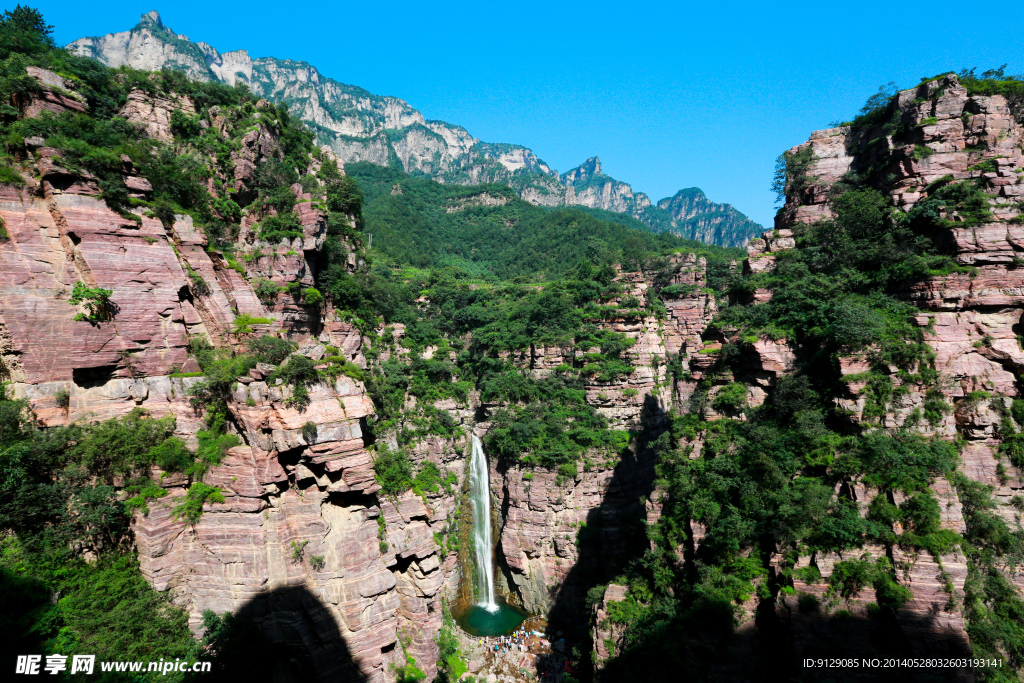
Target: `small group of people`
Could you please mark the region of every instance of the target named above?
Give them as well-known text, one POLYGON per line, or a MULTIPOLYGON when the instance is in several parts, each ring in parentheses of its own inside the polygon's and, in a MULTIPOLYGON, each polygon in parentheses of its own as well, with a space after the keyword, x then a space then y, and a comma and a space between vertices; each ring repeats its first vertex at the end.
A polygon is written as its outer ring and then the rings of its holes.
POLYGON ((506 653, 510 651, 526 652, 530 651, 529 645, 527 639, 528 634, 525 630, 520 629, 509 635, 497 636, 492 645, 490 636, 479 640, 479 644, 482 646, 486 644, 487 648, 496 653, 506 653))
POLYGON ((543 633, 520 627, 510 635, 483 637, 478 639, 478 645, 496 655, 512 652, 532 653, 537 657, 535 663, 539 683, 563 683, 566 674, 575 676, 575 671, 571 661, 566 655, 566 644, 563 637, 549 644, 543 633))

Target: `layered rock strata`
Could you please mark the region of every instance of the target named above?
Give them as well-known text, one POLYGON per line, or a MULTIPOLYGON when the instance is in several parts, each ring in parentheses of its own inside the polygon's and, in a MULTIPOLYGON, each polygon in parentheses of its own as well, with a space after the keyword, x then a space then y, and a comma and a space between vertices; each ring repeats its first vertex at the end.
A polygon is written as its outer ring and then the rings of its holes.
MULTIPOLYGON (((433 676, 441 614, 440 589, 453 564, 443 570, 433 532, 445 524, 449 506, 438 496, 379 497, 364 427, 374 408, 361 382, 342 376, 310 387, 310 404, 301 412, 287 405, 291 390, 258 370, 238 380, 229 407, 228 429, 242 439, 204 479, 221 490, 226 502, 209 505, 194 528, 171 514, 186 494, 188 482, 180 475, 151 472, 169 493, 135 516, 133 526, 143 576, 188 611, 190 627, 199 632, 204 610, 240 612, 254 617, 271 641, 303 653, 317 680, 392 680, 392 664, 405 664, 403 649, 433 676), (345 648, 352 662, 338 655, 345 648)), ((207 248, 206 238, 188 216, 178 216, 169 227, 149 216, 115 214, 99 196, 95 182, 62 166, 58 151, 38 148, 38 175, 26 175, 23 187, 0 186, 0 214, 7 238, 0 242, 0 374, 16 398, 25 398, 43 425, 109 419, 140 407, 153 417, 175 416, 175 433, 193 447, 204 422, 189 403, 188 389, 202 379, 187 352, 188 340, 202 334, 219 346, 238 343, 233 328, 239 314, 276 317, 274 328, 298 342, 306 354, 319 359, 329 344, 357 362, 362 356, 362 338, 343 323, 322 323, 319 310, 280 301, 263 304, 249 280, 313 284, 312 266, 325 234, 326 217, 297 186, 295 210, 304 236, 273 248, 278 258, 251 258, 245 276, 207 248), (76 282, 110 291, 108 311, 98 320, 73 320, 78 310, 67 302, 76 282)), ((146 124, 165 120, 160 102, 136 97, 135 108, 122 111, 159 138, 161 131, 146 124)), ((241 145, 257 159, 273 149, 274 130, 241 145)), ((241 239, 269 252, 272 246, 244 233, 241 239)), ((125 185, 142 185, 127 161, 125 185)))
MULTIPOLYGON (((883 418, 864 416, 870 399, 863 375, 870 367, 869 352, 839 358, 846 392, 836 403, 852 423, 889 429, 910 428, 924 434, 963 440, 959 473, 992 488, 997 513, 1015 530, 1021 529, 1020 515, 1012 502, 1024 485, 1020 471, 999 450, 1001 426, 1012 399, 1018 397, 1018 380, 1024 357, 1017 332, 1024 310, 1018 252, 1022 249, 1019 198, 1024 194, 1022 146, 1024 131, 1002 96, 971 95, 952 73, 896 94, 884 118, 897 123, 896 132, 842 126, 813 133, 808 142, 789 150, 789 156, 808 160, 803 176, 776 217, 776 229, 750 242, 745 270, 749 275, 773 271, 780 251, 796 247, 795 235, 806 224, 835 217, 830 205, 833 187, 853 173, 868 174, 899 211, 911 211, 948 182, 970 181, 985 190, 990 214, 980 225, 962 227, 955 207, 944 209, 945 233, 937 238, 966 271, 904 283, 895 294, 921 308, 916 320, 923 329, 940 379, 932 386, 903 383, 891 367, 889 378, 898 389, 883 418), (927 402, 939 398, 954 407, 929 422, 922 414, 927 402)), ((812 582, 797 570, 793 595, 781 596, 773 608, 777 625, 789 633, 796 658, 832 648, 846 657, 878 650, 874 591, 868 588, 840 604, 828 604, 827 581, 838 560, 888 557, 897 568, 897 578, 912 597, 897 613, 895 627, 904 645, 919 656, 965 656, 970 650, 963 601, 970 560, 959 547, 938 555, 893 546, 864 547, 847 553, 812 554, 798 559, 795 569, 813 567, 822 578, 812 582), (840 608, 849 611, 849 628, 844 631, 825 614, 840 608), (826 604, 823 612, 805 609, 798 596, 813 596, 826 604)), ((727 377, 770 392, 770 384, 756 381, 756 374, 791 372, 796 351, 784 341, 763 339, 752 344, 736 339, 755 373, 727 377)), ((950 481, 939 476, 930 487, 941 507, 941 527, 962 534, 967 530, 963 503, 950 481)), ((854 480, 838 492, 856 502, 863 512, 879 491, 854 480)), ((744 303, 769 301, 771 289, 755 290, 744 303)), ((746 611, 744 630, 755 629, 756 601, 746 611)), ((969 669, 946 672, 954 680, 973 680, 969 669)), ((1020 591, 1024 586, 1019 572, 1005 574, 1020 591)), ((701 533, 694 524, 694 543, 699 546, 701 533)), ((773 559, 782 570, 782 556, 773 559)))

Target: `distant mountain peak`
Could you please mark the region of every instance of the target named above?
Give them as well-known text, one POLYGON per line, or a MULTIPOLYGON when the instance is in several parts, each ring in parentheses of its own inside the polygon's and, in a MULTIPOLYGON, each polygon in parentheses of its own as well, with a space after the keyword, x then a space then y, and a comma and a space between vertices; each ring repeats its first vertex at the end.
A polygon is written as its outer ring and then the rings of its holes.
MULTIPOLYGON (((667 209, 674 204, 688 200, 708 201, 704 192, 699 187, 681 188, 673 197, 661 199, 658 203, 658 207, 667 209)), ((732 206, 724 204, 720 206, 732 206)))
POLYGON ((599 157, 595 155, 584 162, 579 168, 583 171, 591 176, 603 175, 601 163, 599 157))
POLYGON ((169 30, 162 22, 160 15, 157 10, 151 10, 141 16, 138 27, 155 27, 160 29, 169 30))
POLYGON ((605 174, 597 154, 561 176, 531 150, 519 145, 482 142, 460 126, 428 119, 399 98, 376 96, 361 88, 329 79, 309 63, 269 57, 253 58, 244 49, 223 53, 203 42, 196 43, 166 27, 156 10, 146 13, 133 29, 100 37, 78 39, 67 46, 70 51, 97 59, 110 67, 129 66, 142 70, 179 69, 194 79, 220 82, 228 85, 245 84, 256 96, 287 104, 292 114, 307 124, 322 145, 329 146, 342 163, 365 161, 385 166, 397 165, 409 174, 452 185, 499 183, 513 188, 525 201, 542 206, 579 206, 627 214, 647 225, 654 232, 669 231, 679 236, 727 246, 740 246, 764 230, 727 204, 711 204, 696 187, 685 190, 655 206, 646 194, 634 191, 630 185, 605 174), (705 206, 713 213, 702 219, 698 212, 705 206))
POLYGON ((574 185, 588 182, 595 178, 606 177, 603 171, 599 157, 595 155, 589 158, 577 167, 561 175, 561 179, 564 184, 570 185, 574 185))

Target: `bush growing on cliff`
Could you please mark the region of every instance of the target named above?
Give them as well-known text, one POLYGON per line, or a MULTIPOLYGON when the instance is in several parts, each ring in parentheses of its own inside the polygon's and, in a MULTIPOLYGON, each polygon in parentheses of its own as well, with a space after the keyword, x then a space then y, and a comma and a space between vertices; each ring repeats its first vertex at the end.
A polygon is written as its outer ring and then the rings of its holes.
POLYGON ((838 457, 835 464, 837 472, 864 472, 864 481, 885 490, 901 490, 909 493, 924 490, 936 475, 952 471, 958 461, 957 447, 953 443, 937 439, 927 439, 909 431, 902 431, 891 435, 877 432, 863 435, 838 457))
POLYGON ((150 449, 147 454, 147 459, 154 463, 166 472, 174 472, 183 471, 192 461, 192 454, 181 440, 175 437, 169 437, 160 444, 150 449))
POLYGON ((310 287, 303 290, 302 295, 302 300, 305 305, 316 307, 320 307, 324 300, 323 295, 316 288, 310 287))
POLYGON ((68 301, 71 306, 83 305, 86 309, 86 313, 80 313, 74 316, 74 320, 95 323, 108 320, 112 317, 110 297, 113 292, 102 288, 89 288, 82 281, 77 281, 74 286, 72 294, 68 301))
POLYGON ((235 434, 226 433, 225 413, 221 410, 212 410, 206 415, 207 429, 197 431, 198 448, 192 461, 184 470, 191 477, 197 480, 201 480, 210 467, 220 464, 229 449, 240 444, 242 440, 235 434))
POLYGON ((926 234, 938 227, 943 228, 959 227, 964 228, 976 226, 991 219, 992 213, 989 204, 989 197, 975 182, 963 181, 945 185, 931 192, 927 198, 917 204, 908 214, 910 225, 920 232, 926 234), (954 215, 958 220, 953 220, 954 215))
POLYGON ((798 196, 812 179, 807 176, 808 168, 814 160, 813 149, 809 145, 795 153, 785 152, 776 159, 772 188, 776 195, 776 204, 784 203, 788 194, 798 196))
POLYGON ((318 428, 316 423, 308 421, 303 424, 301 431, 303 438, 307 444, 311 444, 315 443, 318 436, 318 428))
POLYGON ((454 381, 457 370, 453 363, 435 357, 430 359, 416 358, 411 365, 411 382, 408 390, 410 394, 416 396, 425 402, 432 402, 449 398, 455 398, 463 402, 467 400, 468 390, 472 387, 471 383, 463 381, 454 381))
POLYGON ((264 335, 246 343, 250 351, 255 357, 257 361, 275 365, 284 361, 298 346, 293 342, 268 335, 264 335))
POLYGON ((296 215, 290 212, 286 213, 268 216, 260 221, 258 232, 260 239, 273 243, 284 240, 301 239, 303 235, 301 223, 296 215))
POLYGON ((253 316, 248 314, 243 313, 236 316, 233 322, 233 327, 232 332, 237 335, 246 335, 255 332, 254 325, 268 325, 274 322, 271 318, 253 316))
POLYGON ((190 487, 183 501, 173 509, 172 515, 173 519, 181 519, 191 526, 195 526, 201 518, 204 504, 208 503, 224 503, 225 499, 218 488, 210 486, 202 482, 195 482, 190 487))
POLYGON ((319 381, 320 377, 319 373, 316 369, 316 363, 307 357, 299 354, 294 354, 289 357, 287 361, 275 371, 269 380, 280 379, 291 386, 309 386, 319 381))
POLYGON ((758 286, 775 289, 770 302, 724 309, 717 324, 755 333, 768 330, 810 349, 844 347, 851 349, 881 344, 880 355, 892 355, 896 365, 910 370, 921 361, 927 362, 927 346, 921 343, 921 329, 913 323, 917 308, 894 299, 887 291, 900 282, 922 277, 937 269, 958 268, 949 258, 938 253, 930 231, 921 227, 926 219, 907 221, 894 214, 887 197, 872 189, 850 190, 833 200, 835 219, 797 228, 798 249, 781 252, 777 268, 769 276, 754 276, 758 286))
POLYGON ((406 452, 400 449, 394 450, 389 449, 385 444, 379 442, 373 465, 377 483, 381 486, 382 494, 389 496, 395 496, 410 489, 413 481, 412 465, 406 452))
POLYGON ((176 109, 171 112, 170 124, 171 130, 175 136, 187 140, 191 140, 198 136, 202 131, 199 121, 199 117, 193 117, 178 109, 176 109))
POLYGON ((202 345, 195 347, 193 354, 203 370, 205 379, 189 387, 190 402, 194 408, 215 407, 229 399, 238 377, 247 374, 249 370, 255 367, 257 361, 254 357, 244 354, 231 356, 229 350, 215 350, 204 341, 202 345))
POLYGON ((717 393, 712 401, 712 406, 717 410, 725 412, 734 413, 739 411, 746 405, 747 399, 747 388, 745 384, 738 382, 732 382, 717 393))
POLYGON ((444 623, 435 640, 438 646, 438 659, 437 664, 438 672, 437 683, 454 683, 460 680, 464 674, 468 672, 468 666, 465 660, 465 655, 460 648, 458 638, 454 635, 455 624, 445 608, 445 618, 444 623))
POLYGON ((272 304, 283 289, 273 282, 265 278, 257 278, 253 283, 253 291, 256 295, 263 303, 272 304))
POLYGON ((144 470, 158 458, 179 447, 184 448, 180 441, 171 437, 175 424, 175 418, 169 417, 155 419, 147 417, 147 412, 140 408, 136 408, 119 420, 112 420, 74 428, 76 440, 67 451, 70 461, 108 482, 144 470))

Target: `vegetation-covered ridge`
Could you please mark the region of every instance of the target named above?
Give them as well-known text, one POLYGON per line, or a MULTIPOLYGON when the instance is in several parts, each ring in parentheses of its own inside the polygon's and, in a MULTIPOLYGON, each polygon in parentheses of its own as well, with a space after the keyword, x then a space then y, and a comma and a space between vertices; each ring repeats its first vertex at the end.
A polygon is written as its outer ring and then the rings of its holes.
MULTIPOLYGON (((987 377, 952 377, 958 371, 936 362, 938 345, 952 341, 936 337, 936 314, 907 301, 927 283, 936 288, 979 278, 1013 278, 1016 260, 965 260, 956 241, 991 224, 1003 235, 1020 209, 1006 197, 998 167, 1011 177, 1019 151, 1019 131, 997 137, 1017 142, 994 142, 966 110, 962 127, 975 146, 944 156, 949 172, 923 162, 934 153, 930 113, 945 96, 997 114, 1004 101, 1019 124, 1023 80, 996 69, 978 76, 975 70, 962 71, 958 80, 924 79, 916 91, 882 90, 847 127, 850 171, 835 180, 817 174, 812 144, 781 156, 776 186, 784 198, 785 233, 774 234, 777 250, 728 284, 729 301, 704 335, 722 346, 667 431, 654 442, 662 517, 648 528, 652 548, 612 582, 629 586, 624 600, 611 602, 595 632, 613 657, 599 663, 609 680, 653 680, 682 673, 698 678, 770 668, 775 676, 803 677, 796 656, 849 656, 853 651, 883 655, 926 651, 941 656, 968 653, 1002 663, 974 668, 980 680, 1017 680, 1024 665, 1024 602, 1014 574, 1024 551, 1018 496, 1008 503, 995 495, 1011 476, 1006 465, 1019 465, 1017 443, 1024 415, 1017 376, 1007 393, 996 393, 987 377), (762 349, 787 349, 792 365, 755 404, 750 360, 762 349), (966 623, 960 637, 912 634, 912 625, 932 619, 966 623), (998 482, 974 480, 979 448, 991 449, 998 482), (731 646, 755 653, 751 664, 723 665, 711 655, 731 646), (989 415, 998 425, 988 438, 979 436, 975 415, 989 415), (943 597, 924 604, 922 583, 935 580, 943 597), (915 163, 909 176, 893 170, 905 151, 915 163), (757 635, 738 636, 734 629, 751 619, 757 635), (927 620, 916 615, 923 609, 934 610, 927 620), (804 224, 793 216, 815 216, 804 224), (918 174, 939 178, 922 183, 918 174)), ((972 346, 984 352, 994 342, 987 335, 972 346)), ((597 585, 589 598, 599 604, 605 587, 597 585)))
POLYGON ((391 97, 380 97, 322 75, 308 63, 271 58, 250 59, 247 54, 236 52, 225 61, 211 48, 194 43, 164 26, 156 12, 149 12, 131 31, 78 40, 67 46, 78 54, 91 56, 111 66, 154 64, 185 72, 193 78, 232 85, 243 83, 259 96, 284 105, 308 126, 320 144, 328 145, 344 162, 365 161, 402 170, 413 176, 435 180, 447 185, 502 184, 532 203, 547 206, 581 205, 602 207, 632 217, 649 230, 670 232, 682 237, 725 246, 740 246, 763 229, 728 204, 713 204, 702 196, 680 204, 678 195, 655 204, 627 184, 603 174, 595 157, 561 176, 527 148, 511 144, 486 143, 473 138, 463 127, 425 119, 405 102, 391 97))
POLYGON ((674 251, 742 255, 740 250, 722 250, 696 241, 680 239, 668 234, 652 235, 636 219, 600 210, 582 211, 576 208, 545 209, 520 200, 510 188, 497 184, 473 186, 443 185, 428 179, 411 177, 402 171, 364 163, 346 164, 346 174, 357 182, 363 197, 363 233, 374 235, 371 256, 394 265, 407 264, 422 268, 456 267, 468 275, 490 281, 505 280, 521 277, 536 281, 561 277, 582 263, 600 264, 624 262, 634 264, 650 252, 667 253, 674 251))

